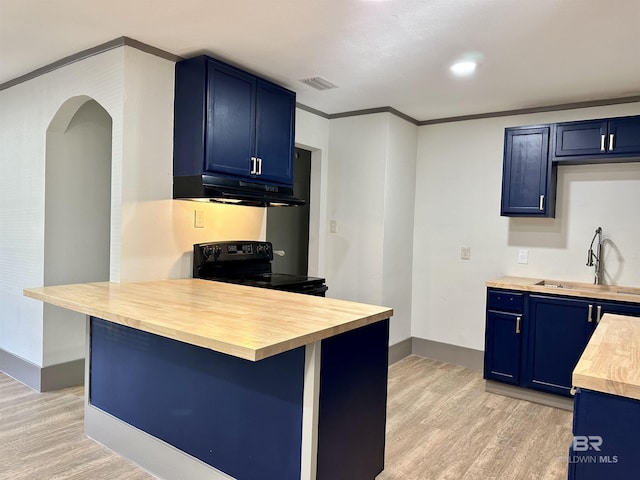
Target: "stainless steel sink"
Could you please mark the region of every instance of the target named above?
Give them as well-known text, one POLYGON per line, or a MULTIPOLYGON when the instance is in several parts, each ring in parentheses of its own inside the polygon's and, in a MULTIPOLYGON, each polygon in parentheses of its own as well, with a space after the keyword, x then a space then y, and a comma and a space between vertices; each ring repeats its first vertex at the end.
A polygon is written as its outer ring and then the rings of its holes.
POLYGON ((575 288, 575 286, 571 284, 567 283, 554 281, 543 280, 535 284, 537 285, 544 286, 550 288, 567 289, 571 289, 575 288))
POLYGON ((595 292, 606 293, 610 293, 640 296, 640 288, 628 287, 612 285, 600 285, 576 282, 568 282, 553 280, 541 280, 534 285, 546 287, 550 289, 554 289, 573 290, 585 292, 587 294, 595 294, 595 292))
POLYGON ((616 293, 622 294, 635 295, 640 295, 640 291, 622 290, 616 290, 616 293))

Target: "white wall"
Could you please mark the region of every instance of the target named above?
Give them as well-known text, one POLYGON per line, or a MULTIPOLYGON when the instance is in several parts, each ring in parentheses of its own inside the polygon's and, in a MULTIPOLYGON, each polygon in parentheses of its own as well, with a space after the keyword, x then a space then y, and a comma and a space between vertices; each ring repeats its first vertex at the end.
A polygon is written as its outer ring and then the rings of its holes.
MULTIPOLYGON (((329 156, 329 132, 330 124, 329 120, 301 109, 296 108, 295 141, 296 146, 312 152, 311 169, 310 202, 309 247, 309 256, 308 271, 310 276, 324 277, 326 260, 326 241, 328 228, 327 219, 328 174, 329 156)), ((331 286, 328 296, 332 294, 331 286)))
POLYGON ((412 277, 413 263, 413 240, 415 189, 415 177, 418 128, 394 115, 387 115, 388 129, 387 158, 385 169, 383 271, 383 291, 381 303, 394 307, 394 315, 391 322, 390 335, 390 344, 392 345, 411 336, 412 277))
POLYGON ((366 303, 381 304, 382 300, 385 177, 387 141, 387 114, 374 114, 362 116, 330 120, 330 157, 328 195, 328 219, 337 222, 337 233, 329 233, 327 241, 327 281, 333 297, 366 303))
POLYGON ((337 232, 327 234, 327 282, 333 297, 360 302, 385 305, 395 309, 390 329, 390 345, 410 337, 411 313, 411 275, 417 127, 389 113, 382 113, 330 120, 330 153, 328 207, 328 219, 337 222, 337 232))
POLYGON ((604 231, 605 282, 632 285, 640 285, 640 224, 637 211, 640 200, 640 163, 559 167, 556 219, 507 218, 500 215, 503 140, 505 127, 604 117, 640 114, 640 104, 612 106, 450 123, 420 127, 419 132, 416 184, 414 249, 412 335, 418 337, 481 350, 484 346, 485 281, 504 275, 513 275, 592 282, 594 269, 585 266, 587 250, 596 227, 602 226, 604 231), (518 249, 529 249, 529 264, 517 265, 518 249), (466 261, 459 259, 462 245, 471 247, 471 259, 466 261))
MULTIPOLYGON (((70 98, 80 96, 95 99, 112 117, 112 161, 110 278, 113 282, 184 277, 191 277, 191 252, 193 243, 234 238, 264 238, 264 209, 204 204, 171 200, 172 142, 173 63, 128 47, 122 47, 74 63, 0 92, 0 348, 39 366, 44 366, 43 355, 55 340, 54 330, 43 328, 43 303, 22 296, 22 288, 42 286, 44 281, 45 146, 47 129, 59 108, 70 98), (193 216, 196 206, 205 212, 205 229, 193 229, 193 216)), ((74 360, 76 354, 70 350, 54 354, 57 361, 74 360)))
POLYGON ((43 303, 22 297, 22 288, 43 285, 44 250, 45 162, 46 131, 59 108, 67 99, 80 95, 86 95, 96 100, 113 118, 113 137, 112 160, 115 169, 121 165, 122 153, 118 142, 122 129, 122 110, 124 58, 123 49, 117 49, 70 65, 0 92, 0 343, 0 347, 37 365, 43 366, 43 303))

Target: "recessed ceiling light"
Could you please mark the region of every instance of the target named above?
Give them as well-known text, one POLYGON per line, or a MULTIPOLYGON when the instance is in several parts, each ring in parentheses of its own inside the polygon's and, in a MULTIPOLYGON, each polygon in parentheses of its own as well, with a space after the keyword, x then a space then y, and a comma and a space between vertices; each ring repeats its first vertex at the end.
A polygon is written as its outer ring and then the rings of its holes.
POLYGON ((453 74, 457 76, 467 76, 473 74, 477 66, 477 62, 473 60, 463 60, 455 63, 450 66, 450 69, 453 74))

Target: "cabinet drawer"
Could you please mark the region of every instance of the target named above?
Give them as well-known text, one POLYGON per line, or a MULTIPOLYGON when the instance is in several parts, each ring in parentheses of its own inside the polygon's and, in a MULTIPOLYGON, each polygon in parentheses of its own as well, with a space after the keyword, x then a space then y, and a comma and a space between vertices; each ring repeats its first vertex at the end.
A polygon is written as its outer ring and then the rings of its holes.
POLYGON ((523 300, 524 296, 523 294, 509 291, 488 291, 487 308, 493 310, 505 311, 517 313, 522 313, 523 309, 523 300))

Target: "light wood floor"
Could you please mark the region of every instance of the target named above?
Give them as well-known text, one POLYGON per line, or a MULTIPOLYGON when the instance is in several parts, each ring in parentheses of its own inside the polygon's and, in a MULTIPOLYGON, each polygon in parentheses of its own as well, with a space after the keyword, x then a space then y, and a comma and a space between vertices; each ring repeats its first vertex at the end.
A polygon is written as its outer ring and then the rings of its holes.
POLYGON ((411 355, 390 367, 389 382, 386 458, 384 471, 377 480, 510 480, 551 480, 567 478, 568 449, 572 438, 571 430, 572 416, 570 412, 485 392, 481 373, 456 366, 411 355))
MULTIPOLYGON (((386 460, 386 468, 377 480, 456 480, 525 479, 538 480, 567 479, 567 452, 571 439, 571 413, 556 409, 484 392, 481 373, 412 355, 390 367, 386 460)), ((152 477, 83 435, 82 387, 41 394, 0 373, 0 479, 24 480, 73 479, 145 480, 152 477)))

